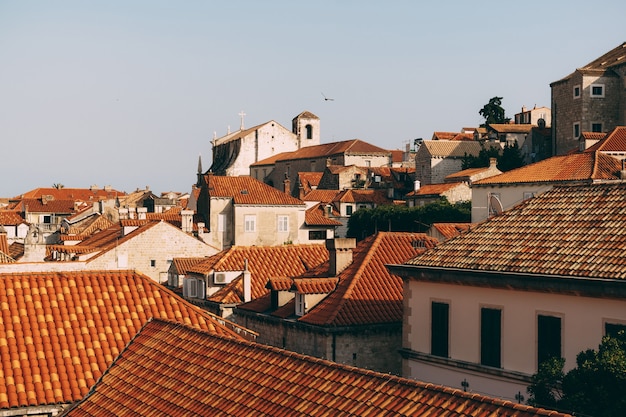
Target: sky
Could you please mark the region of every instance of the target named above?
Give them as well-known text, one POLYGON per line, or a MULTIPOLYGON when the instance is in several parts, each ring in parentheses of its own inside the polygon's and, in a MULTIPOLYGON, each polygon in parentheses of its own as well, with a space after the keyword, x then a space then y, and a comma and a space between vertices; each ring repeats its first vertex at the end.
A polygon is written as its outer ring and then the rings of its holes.
POLYGON ((242 111, 246 128, 273 120, 290 130, 292 118, 307 109, 321 118, 321 143, 359 139, 386 149, 402 149, 416 138, 430 139, 435 131, 460 132, 462 127, 476 127, 485 120, 477 113, 492 97, 500 96, 508 118, 527 106, 550 106, 550 84, 626 41, 623 21, 626 11, 624 0, 481 1, 355 0, 267 0, 177 1, 147 0, 67 1, 0 0, 0 197, 12 197, 36 188, 61 184, 72 189, 108 185, 125 192, 148 188, 156 194, 169 191, 189 192, 196 179, 199 156, 204 170, 211 166, 211 139, 239 129, 242 111))

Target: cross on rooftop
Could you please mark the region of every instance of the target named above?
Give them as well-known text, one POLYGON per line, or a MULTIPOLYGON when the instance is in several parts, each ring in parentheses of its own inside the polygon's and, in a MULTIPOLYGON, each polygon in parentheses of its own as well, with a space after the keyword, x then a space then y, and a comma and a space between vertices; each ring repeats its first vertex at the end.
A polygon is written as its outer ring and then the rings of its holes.
POLYGON ((247 114, 242 110, 239 114, 239 115, 241 119, 241 123, 240 130, 244 130, 244 116, 247 114))

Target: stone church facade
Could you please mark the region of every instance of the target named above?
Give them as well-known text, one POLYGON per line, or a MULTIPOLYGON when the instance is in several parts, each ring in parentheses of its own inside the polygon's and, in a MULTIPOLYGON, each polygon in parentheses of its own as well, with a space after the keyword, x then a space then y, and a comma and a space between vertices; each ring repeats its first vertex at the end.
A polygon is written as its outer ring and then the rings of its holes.
POLYGON ((273 120, 247 129, 242 124, 239 130, 219 138, 215 138, 212 143, 212 150, 213 160, 209 172, 216 175, 229 176, 250 175, 250 165, 279 153, 290 152, 306 147, 320 144, 320 119, 311 112, 303 111, 292 120, 292 131, 289 130, 273 120))

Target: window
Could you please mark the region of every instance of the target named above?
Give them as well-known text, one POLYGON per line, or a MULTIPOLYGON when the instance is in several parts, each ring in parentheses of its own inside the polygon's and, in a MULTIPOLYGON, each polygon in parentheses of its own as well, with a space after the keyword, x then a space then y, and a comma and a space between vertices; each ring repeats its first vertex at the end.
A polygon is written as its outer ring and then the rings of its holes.
POLYGON ((326 238, 326 231, 312 230, 313 231, 309 231, 309 240, 325 240, 326 238))
POLYGON ((580 137, 580 122, 579 124, 578 122, 573 124, 573 135, 576 139, 580 137))
POLYGON ((222 233, 226 231, 226 216, 227 215, 219 213, 221 214, 218 214, 218 232, 222 233))
POLYGON ((609 322, 605 323, 605 335, 608 336, 617 336, 617 334, 621 331, 622 331, 626 332, 626 324, 608 323, 609 322))
POLYGON ((155 267, 156 265, 156 260, 150 260, 150 265, 151 267, 155 267))
POLYGON ((481 364, 483 365, 500 368, 501 366, 501 310, 492 308, 481 308, 481 364))
POLYGON ((449 304, 440 302, 432 302, 431 311, 432 315, 431 322, 431 354, 437 356, 448 357, 449 329, 449 304))
POLYGON ((288 232, 289 230, 289 217, 287 216, 277 216, 277 222, 278 232, 288 232))
POLYGON ((346 205, 346 215, 349 216, 353 213, 353 207, 350 205, 346 205))
POLYGON ((305 295, 300 293, 296 293, 295 298, 295 312, 297 316, 302 316, 305 314, 306 304, 305 299, 305 295))
POLYGON ((306 132, 306 139, 312 139, 313 137, 313 130, 312 125, 309 124, 305 126, 306 132))
POLYGON ((316 170, 316 161, 314 160, 312 161, 310 161, 310 170, 311 172, 315 172, 316 170))
POLYGON ((364 163, 365 161, 365 166, 367 167, 371 167, 371 160, 365 160, 364 163))
POLYGON ((592 97, 594 97, 599 98, 604 97, 605 94, 604 89, 604 85, 602 84, 593 84, 590 86, 591 96, 592 97))
POLYGON ((255 232, 256 230, 256 215, 245 215, 244 218, 244 231, 247 232, 255 232))
POLYGON ((591 127, 591 131, 594 132, 602 132, 602 123, 592 123, 591 127))
POLYGON ((537 340, 537 349, 538 365, 547 360, 554 357, 559 358, 561 357, 561 318, 553 316, 542 315, 538 315, 537 340))
POLYGON ((575 98, 579 98, 581 95, 581 90, 580 85, 577 85, 573 87, 573 97, 575 98))

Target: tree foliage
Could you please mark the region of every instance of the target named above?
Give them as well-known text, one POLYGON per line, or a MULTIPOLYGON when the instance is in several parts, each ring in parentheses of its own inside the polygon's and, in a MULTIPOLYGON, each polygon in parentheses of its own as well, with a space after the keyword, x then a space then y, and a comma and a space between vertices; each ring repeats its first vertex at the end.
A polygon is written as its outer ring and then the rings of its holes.
POLYGON ((462 169, 488 167, 490 163, 490 158, 496 158, 497 162, 497 167, 500 171, 505 172, 525 165, 524 156, 515 141, 512 145, 506 144, 501 153, 496 147, 492 147, 486 148, 481 142, 481 149, 479 152, 478 156, 469 155, 466 153, 462 160, 462 169))
POLYGON ((486 103, 480 111, 479 109, 479 114, 485 119, 485 123, 481 124, 481 127, 491 124, 499 124, 508 123, 510 120, 510 118, 506 118, 504 108, 501 106, 503 97, 495 97, 491 98, 487 104, 486 103))
POLYGON ((435 222, 471 222, 471 202, 466 202, 451 204, 443 197, 442 200, 419 207, 411 207, 395 205, 385 205, 372 209, 359 209, 352 214, 348 222, 347 237, 353 237, 360 240, 379 231, 424 232, 435 222))
POLYGON ((564 359, 554 359, 541 365, 537 374, 533 375, 532 384, 527 388, 530 395, 529 404, 547 408, 567 410, 578 415, 586 415, 598 417, 626 416, 626 350, 626 337, 623 331, 615 336, 605 336, 597 351, 591 348, 577 354, 577 366, 567 373, 563 373, 564 359))

